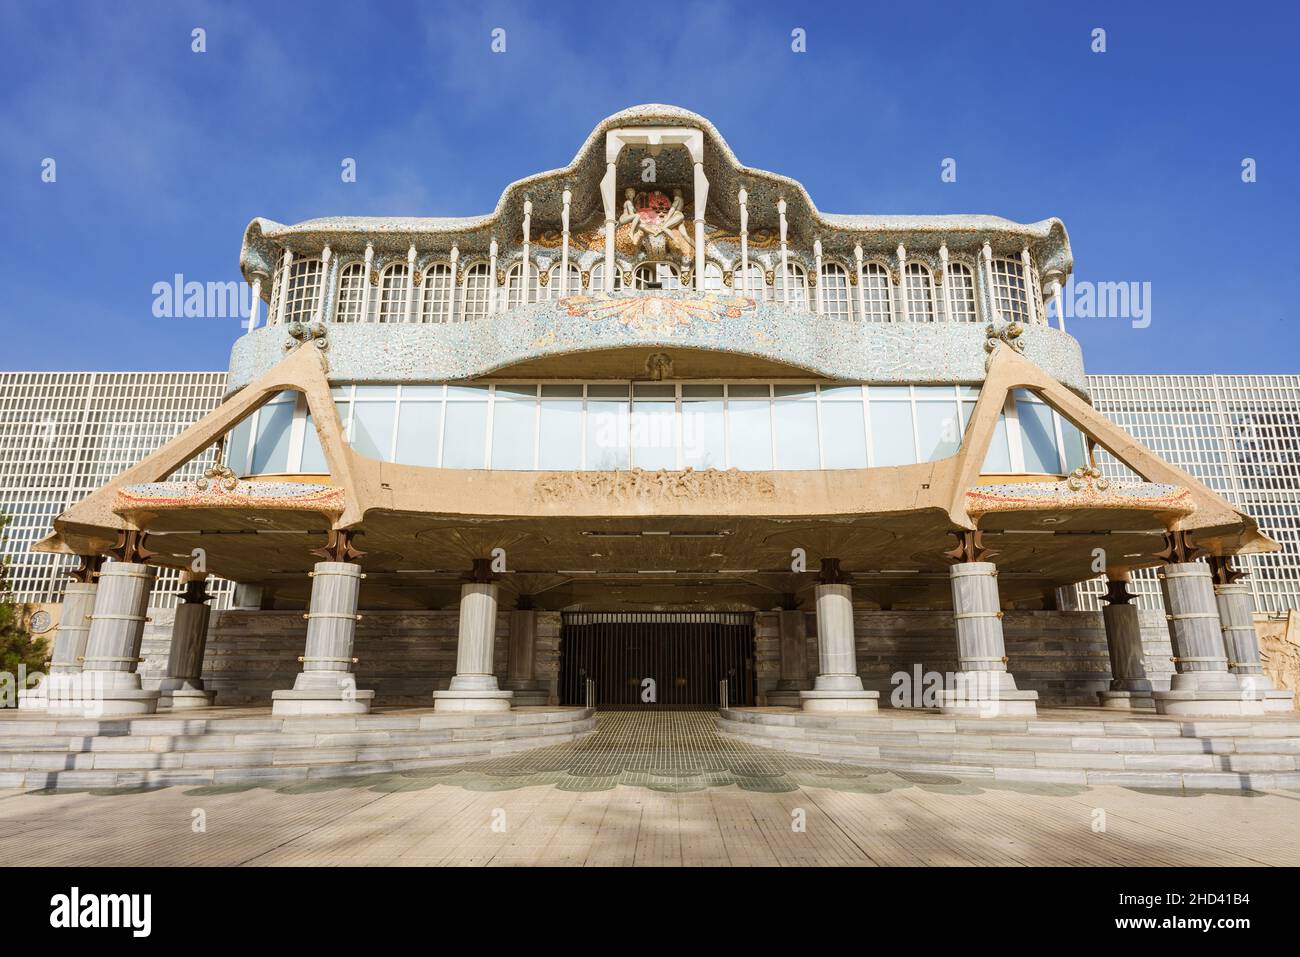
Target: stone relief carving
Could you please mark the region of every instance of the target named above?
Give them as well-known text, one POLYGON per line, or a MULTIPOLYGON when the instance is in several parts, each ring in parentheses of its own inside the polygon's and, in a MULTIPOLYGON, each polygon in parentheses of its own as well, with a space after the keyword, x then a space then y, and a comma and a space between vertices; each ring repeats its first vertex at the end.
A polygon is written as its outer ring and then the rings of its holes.
POLYGON ((699 471, 688 468, 681 471, 649 471, 641 470, 563 473, 538 479, 535 487, 537 498, 546 501, 595 496, 624 502, 652 498, 709 498, 770 497, 775 494, 775 486, 770 478, 759 473, 742 472, 736 469, 721 470, 711 469, 699 471))

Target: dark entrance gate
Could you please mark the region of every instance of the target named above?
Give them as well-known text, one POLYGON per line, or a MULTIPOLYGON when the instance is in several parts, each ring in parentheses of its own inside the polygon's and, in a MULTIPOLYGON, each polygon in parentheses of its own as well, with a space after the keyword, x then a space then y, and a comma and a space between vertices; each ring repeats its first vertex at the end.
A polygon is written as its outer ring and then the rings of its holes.
POLYGON ((598 613, 576 612, 562 615, 560 703, 579 706, 587 702, 587 680, 594 681, 595 701, 600 708, 627 708, 718 707, 721 697, 721 681, 727 680, 728 703, 737 706, 752 706, 755 700, 754 631, 752 613, 598 613))

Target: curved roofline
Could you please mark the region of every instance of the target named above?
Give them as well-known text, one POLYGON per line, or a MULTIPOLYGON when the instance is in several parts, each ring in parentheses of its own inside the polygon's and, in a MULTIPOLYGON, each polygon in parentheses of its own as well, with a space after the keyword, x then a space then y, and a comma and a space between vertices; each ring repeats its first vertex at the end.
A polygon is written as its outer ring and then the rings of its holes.
POLYGON ((567 166, 526 176, 506 186, 491 214, 463 217, 353 216, 315 218, 292 225, 255 217, 245 230, 240 264, 245 276, 273 271, 268 245, 299 236, 323 243, 333 237, 354 236, 360 232, 409 245, 421 237, 469 238, 504 222, 512 227, 499 237, 506 248, 513 245, 514 225, 521 216, 512 213, 530 190, 562 179, 574 180, 590 165, 598 180, 604 167, 604 139, 608 130, 627 127, 669 125, 698 127, 709 141, 706 162, 716 158, 737 178, 773 185, 788 199, 792 220, 799 206, 807 211, 810 226, 845 233, 869 233, 955 235, 998 234, 1032 240, 1046 247, 1040 257, 1043 271, 1066 275, 1072 270, 1072 256, 1065 226, 1056 216, 1032 223, 1020 223, 993 215, 870 215, 822 213, 802 183, 790 177, 744 165, 709 119, 683 108, 664 104, 643 104, 614 113, 597 124, 567 166))

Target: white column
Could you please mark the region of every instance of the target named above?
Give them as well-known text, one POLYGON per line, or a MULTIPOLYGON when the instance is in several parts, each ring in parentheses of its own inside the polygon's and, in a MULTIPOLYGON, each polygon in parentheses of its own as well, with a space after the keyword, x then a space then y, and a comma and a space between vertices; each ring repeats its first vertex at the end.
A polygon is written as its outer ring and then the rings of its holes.
POLYGON ((604 292, 613 292, 615 262, 614 258, 616 219, 616 161, 622 143, 616 138, 607 134, 606 141, 606 159, 607 169, 600 185, 605 217, 605 265, 603 277, 604 292))
POLYGON ((1111 670, 1111 681, 1108 689, 1097 693, 1102 708, 1117 710, 1153 710, 1152 684, 1147 675, 1145 654, 1142 641, 1139 608, 1132 602, 1133 596, 1127 589, 1128 579, 1116 576, 1109 580, 1103 615, 1111 670))
POLYGON ((866 311, 864 281, 864 253, 861 243, 856 243, 854 249, 857 285, 857 296, 858 317, 859 321, 865 321, 867 316, 866 311))
POLYGON ((1237 677, 1229 672, 1222 630, 1210 567, 1202 561, 1169 563, 1159 572, 1176 672, 1171 679, 1169 692, 1153 692, 1158 713, 1185 716, 1257 715, 1263 713, 1262 701, 1248 700, 1242 694, 1237 677))
POLYGON ((1289 690, 1277 689, 1273 679, 1263 671, 1257 630, 1254 623, 1254 604, 1249 585, 1243 581, 1227 583, 1218 583, 1214 587, 1226 653, 1230 670, 1237 678, 1243 697, 1255 697, 1261 699, 1265 713, 1288 713, 1294 710, 1294 693, 1289 690))
POLYGON ((814 243, 814 250, 816 285, 816 294, 814 300, 815 312, 819 315, 824 314, 824 298, 822 278, 823 250, 821 241, 818 237, 814 243))
POLYGON ((568 286, 570 243, 570 226, 571 192, 568 188, 562 192, 562 238, 563 242, 559 289, 556 298, 565 298, 568 294, 568 286))
POLYGON ((470 582, 462 586, 460 607, 456 671, 448 690, 434 691, 435 709, 441 711, 509 711, 513 696, 511 690, 500 690, 493 669, 493 657, 496 629, 499 586, 494 582, 470 582))
POLYGON ((272 714, 278 716, 368 713, 374 694, 373 690, 358 690, 352 668, 360 582, 364 576, 358 564, 345 562, 324 561, 314 564, 310 609, 303 617, 308 620, 304 654, 301 659, 303 669, 297 677, 292 690, 277 690, 272 693, 272 714))
POLYGON ((939 250, 940 264, 940 274, 938 294, 943 305, 944 321, 952 321, 952 305, 950 297, 948 277, 949 265, 949 253, 946 243, 942 243, 939 250))
POLYGON ((1058 324, 1060 331, 1065 332, 1066 328, 1065 315, 1064 311, 1065 305, 1065 295, 1063 286, 1059 279, 1053 282, 1054 294, 1054 298, 1057 306, 1058 318, 1058 324))
POLYGON ((458 275, 458 268, 459 250, 457 245, 453 244, 450 251, 449 261, 450 275, 448 295, 448 299, 447 323, 455 321, 455 308, 458 298, 457 290, 459 286, 458 275))
MULTIPOLYGON (((749 270, 748 245, 748 225, 747 190, 742 187, 738 192, 738 198, 740 213, 741 272, 742 278, 741 295, 748 295, 749 270)), ((761 294, 761 290, 756 290, 756 299, 761 294)))
POLYGON ((1022 270, 1028 307, 1028 319, 1031 324, 1040 322, 1039 307, 1034 290, 1034 285, 1032 279, 1032 260, 1027 245, 1022 247, 1021 256, 1022 270))
POLYGON ((157 569, 147 564, 115 561, 105 563, 101 569, 87 641, 83 672, 83 695, 91 699, 85 705, 84 713, 86 717, 149 714, 156 712, 159 692, 143 690, 137 668, 150 597, 157 569))
POLYGON ((259 314, 261 302, 261 296, 262 280, 261 276, 255 276, 251 288, 251 301, 247 327, 249 332, 256 328, 259 318, 259 314))
POLYGON ((996 322, 1001 320, 998 308, 996 292, 994 284, 992 266, 992 253, 990 243, 986 241, 982 248, 982 259, 985 269, 985 279, 991 319, 996 322))
POLYGON ((709 184, 703 170, 702 141, 691 146, 692 154, 698 149, 700 155, 693 155, 694 165, 694 211, 695 253, 695 291, 702 292, 705 288, 705 212, 707 203, 709 184))
POLYGON ((521 290, 520 301, 521 305, 527 305, 529 301, 530 255, 530 241, 532 205, 531 200, 526 199, 523 206, 524 211, 522 223, 522 251, 521 274, 521 290))
POLYGON ((1037 691, 1019 691, 1007 667, 996 567, 992 562, 955 563, 950 570, 954 617, 959 663, 953 686, 943 691, 941 709, 945 713, 983 717, 1036 714, 1037 691))
POLYGON ((801 706, 804 711, 860 712, 877 711, 879 692, 864 690, 857 670, 851 586, 841 583, 822 583, 814 587, 818 646, 819 670, 813 690, 800 692, 801 706))
MULTIPOLYGON (((66 584, 60 610, 60 616, 46 676, 39 686, 29 689, 19 689, 19 709, 41 711, 46 710, 56 714, 77 714, 84 703, 81 699, 83 662, 86 651, 90 618, 94 605, 97 586, 90 582, 73 581, 66 584)), ((84 560, 86 569, 93 568, 93 559, 84 560)))
POLYGON ((322 250, 321 257, 320 278, 317 301, 313 310, 313 317, 316 322, 324 322, 326 304, 330 283, 329 279, 332 251, 330 245, 326 244, 322 250))
POLYGON ((900 243, 897 248, 896 253, 898 261, 899 275, 899 296, 900 310, 899 314, 901 321, 905 322, 909 320, 906 252, 904 245, 900 243))
POLYGON ((275 314, 274 321, 278 324, 283 324, 285 319, 285 305, 287 301, 293 255, 292 250, 286 249, 282 258, 281 277, 278 292, 278 300, 275 306, 275 314))
POLYGON ((788 251, 787 239, 788 225, 786 216, 787 204, 782 197, 778 202, 781 273, 782 293, 782 302, 788 306, 790 302, 789 291, 788 251))
POLYGON ((494 236, 490 242, 489 250, 490 258, 488 301, 488 315, 493 315, 496 310, 497 286, 497 267, 499 246, 494 236))
POLYGON ((181 710, 211 706, 216 692, 206 690, 201 676, 211 610, 207 603, 210 597, 206 591, 206 575, 187 581, 182 601, 175 610, 166 676, 159 682, 160 706, 181 710))
POLYGON ((369 320, 369 308, 371 292, 371 285, 370 278, 372 270, 374 257, 374 249, 372 244, 368 243, 365 250, 364 263, 364 271, 360 309, 360 321, 365 322, 369 320))
POLYGON ((411 244, 408 249, 407 258, 407 273, 404 314, 403 321, 408 322, 412 321, 415 307, 415 285, 414 281, 417 253, 415 246, 411 244))

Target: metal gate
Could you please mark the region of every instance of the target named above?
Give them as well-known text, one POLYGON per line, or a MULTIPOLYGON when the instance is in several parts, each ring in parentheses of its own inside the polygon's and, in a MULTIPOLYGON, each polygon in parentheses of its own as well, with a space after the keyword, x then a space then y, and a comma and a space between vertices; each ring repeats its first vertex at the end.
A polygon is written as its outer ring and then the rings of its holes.
POLYGON ((560 701, 566 705, 585 705, 592 690, 596 706, 603 708, 630 708, 717 707, 722 701, 724 680, 728 705, 752 706, 755 700, 754 615, 747 613, 597 613, 575 612, 562 615, 560 701))

